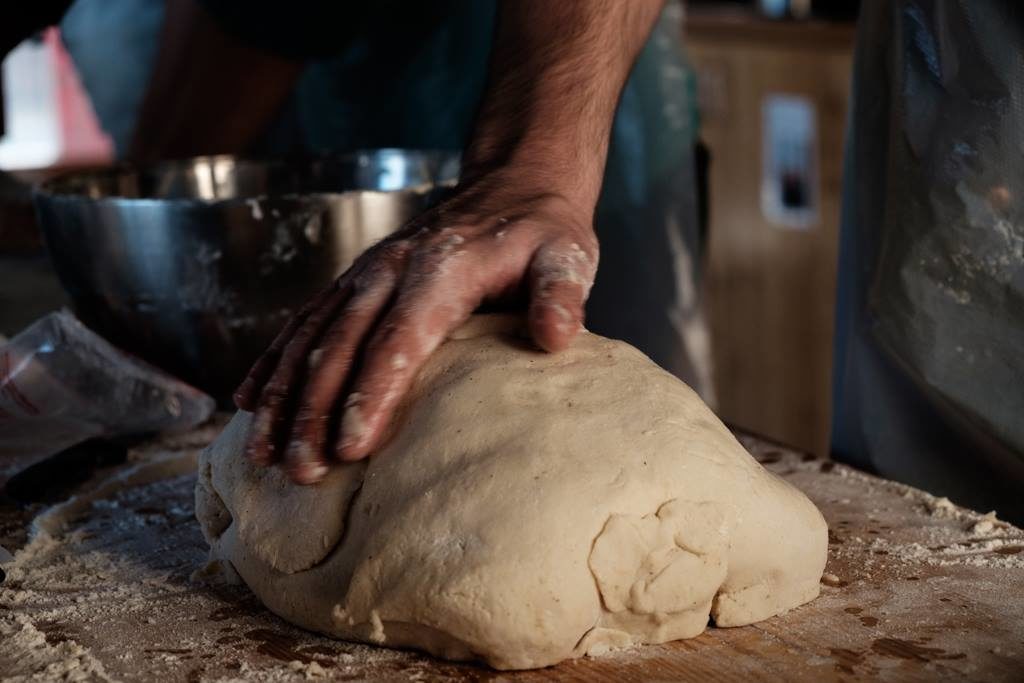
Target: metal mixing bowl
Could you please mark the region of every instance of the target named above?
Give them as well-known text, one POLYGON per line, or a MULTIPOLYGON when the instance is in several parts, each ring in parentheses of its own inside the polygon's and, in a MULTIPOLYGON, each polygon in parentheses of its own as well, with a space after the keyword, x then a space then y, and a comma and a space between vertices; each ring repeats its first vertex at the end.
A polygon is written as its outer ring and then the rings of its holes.
POLYGON ((378 150, 303 162, 261 162, 225 156, 204 157, 139 169, 125 167, 66 175, 43 184, 34 195, 37 214, 56 272, 71 298, 77 315, 89 326, 118 345, 225 401, 253 362, 303 301, 346 269, 357 255, 431 204, 458 174, 458 158, 450 153, 395 150, 378 150))

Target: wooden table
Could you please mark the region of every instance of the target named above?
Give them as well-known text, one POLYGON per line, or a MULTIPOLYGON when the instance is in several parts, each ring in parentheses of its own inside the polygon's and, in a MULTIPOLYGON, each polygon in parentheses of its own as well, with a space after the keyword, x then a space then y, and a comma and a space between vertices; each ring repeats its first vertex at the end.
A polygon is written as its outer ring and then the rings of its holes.
POLYGON ((133 450, 126 462, 98 473, 78 489, 79 497, 48 512, 0 504, 0 545, 22 549, 0 592, 0 674, 57 676, 76 671, 86 679, 185 681, 216 680, 513 680, 517 681, 786 680, 1024 680, 1024 532, 915 490, 750 438, 742 440, 765 466, 809 493, 830 524, 830 555, 820 597, 810 604, 755 625, 731 629, 710 628, 698 638, 520 673, 497 672, 479 666, 444 663, 420 655, 337 642, 295 629, 265 611, 244 588, 206 583, 194 571, 203 564, 206 549, 192 515, 195 454, 217 429, 208 428, 182 438, 133 450), (43 533, 26 545, 25 521, 33 517, 43 533))

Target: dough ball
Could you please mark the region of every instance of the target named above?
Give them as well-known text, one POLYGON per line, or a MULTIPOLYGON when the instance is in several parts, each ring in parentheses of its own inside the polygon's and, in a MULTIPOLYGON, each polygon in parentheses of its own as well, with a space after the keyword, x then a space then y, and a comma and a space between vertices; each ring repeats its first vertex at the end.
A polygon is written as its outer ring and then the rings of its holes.
POLYGON ((626 344, 585 333, 562 354, 540 353, 509 328, 508 318, 477 316, 441 347, 423 369, 386 445, 366 462, 335 466, 326 481, 310 488, 290 484, 277 469, 252 466, 242 454, 252 415, 240 412, 202 456, 196 510, 215 557, 229 562, 268 608, 297 625, 339 638, 421 650, 453 660, 480 660, 500 669, 533 668, 608 649, 696 636, 713 620, 717 626, 738 626, 764 619, 816 598, 826 558, 827 528, 819 512, 803 494, 760 467, 690 388, 626 344))

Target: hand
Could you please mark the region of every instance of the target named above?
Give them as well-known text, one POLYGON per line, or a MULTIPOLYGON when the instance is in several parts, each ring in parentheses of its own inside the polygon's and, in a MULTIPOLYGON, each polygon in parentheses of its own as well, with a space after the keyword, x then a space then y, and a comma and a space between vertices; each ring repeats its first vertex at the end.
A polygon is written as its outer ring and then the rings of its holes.
POLYGON ((523 187, 532 174, 497 169, 457 188, 455 195, 363 254, 333 285, 313 298, 289 323, 250 372, 234 397, 239 408, 257 412, 246 455, 260 464, 281 463, 294 481, 311 484, 323 478, 332 460, 352 461, 366 457, 381 441, 391 417, 424 362, 445 338, 484 302, 526 306, 529 331, 539 347, 554 352, 569 345, 582 326, 584 305, 596 271, 598 247, 592 227, 592 203, 579 203, 546 188, 523 187), (343 407, 340 423, 333 420, 343 407))
POLYGON ((332 287, 315 297, 287 326, 252 370, 235 397, 240 408, 257 412, 247 454, 258 463, 281 462, 294 480, 308 484, 324 478, 331 460, 359 460, 380 444, 393 414, 429 354, 483 302, 518 303, 527 307, 528 328, 539 347, 553 352, 567 346, 580 329, 584 305, 597 267, 597 245, 592 226, 616 103, 630 69, 660 11, 663 0, 552 3, 545 0, 500 3, 488 82, 463 158, 463 180, 455 196, 368 251, 332 287))

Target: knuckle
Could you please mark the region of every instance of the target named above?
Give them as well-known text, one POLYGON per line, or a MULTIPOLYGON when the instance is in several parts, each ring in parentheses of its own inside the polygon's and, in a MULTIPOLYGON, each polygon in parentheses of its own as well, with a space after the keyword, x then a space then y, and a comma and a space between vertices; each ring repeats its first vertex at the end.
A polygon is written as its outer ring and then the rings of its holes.
POLYGON ((387 259, 401 259, 411 247, 411 241, 405 238, 382 242, 380 246, 380 257, 387 259))
POLYGON ((439 263, 464 251, 467 240, 460 230, 452 228, 447 228, 433 233, 420 244, 414 257, 418 263, 439 263))
POLYGON ((394 281, 396 274, 400 268, 400 263, 390 259, 375 259, 367 264, 352 280, 353 292, 357 295, 372 291, 376 287, 383 286, 394 281))
POLYGON ((401 239, 386 239, 371 247, 358 257, 351 267, 339 278, 339 282, 346 279, 356 282, 364 280, 367 273, 395 267, 403 261, 411 246, 411 241, 405 237, 401 239))
POLYGON ((597 266, 579 244, 574 242, 564 246, 548 248, 539 255, 535 267, 534 291, 541 297, 547 297, 561 291, 580 291, 585 295, 592 285, 597 266))

